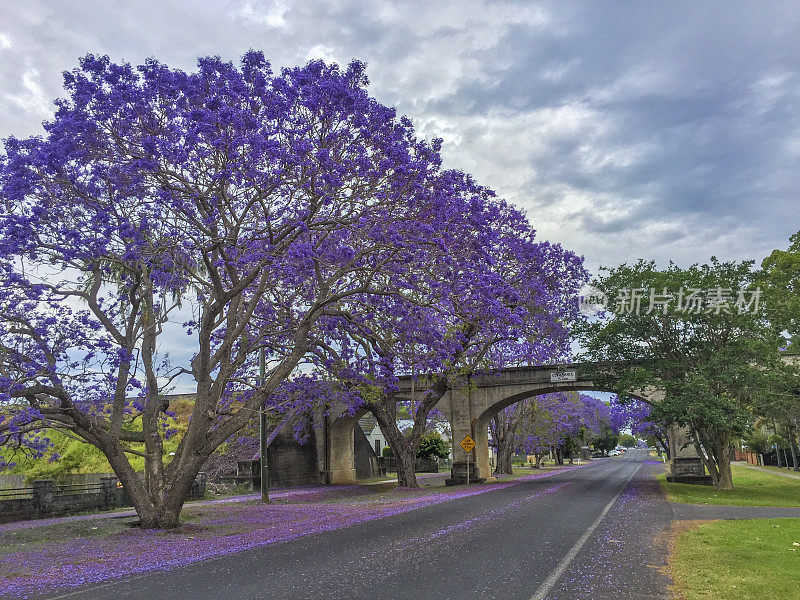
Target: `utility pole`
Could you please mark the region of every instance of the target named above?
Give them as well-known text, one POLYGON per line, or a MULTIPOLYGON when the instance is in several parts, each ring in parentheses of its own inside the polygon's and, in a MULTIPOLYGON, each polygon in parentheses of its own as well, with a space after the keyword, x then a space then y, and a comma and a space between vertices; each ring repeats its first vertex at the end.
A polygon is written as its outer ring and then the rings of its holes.
MULTIPOLYGON (((263 403, 259 406, 259 428, 260 450, 260 483, 262 502, 269 503, 269 473, 267 459, 268 450, 267 443, 267 431, 266 412, 263 403)), ((259 385, 263 386, 266 376, 266 369, 264 348, 260 348, 259 353, 259 385)))

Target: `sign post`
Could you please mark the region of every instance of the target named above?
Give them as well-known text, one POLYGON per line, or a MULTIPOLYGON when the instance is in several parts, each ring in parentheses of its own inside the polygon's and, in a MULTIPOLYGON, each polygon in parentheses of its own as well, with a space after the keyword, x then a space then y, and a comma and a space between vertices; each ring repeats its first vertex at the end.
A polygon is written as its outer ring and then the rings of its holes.
POLYGON ((469 484, 470 468, 470 454, 472 450, 475 446, 475 443, 471 437, 468 435, 460 442, 460 446, 463 448, 467 455, 467 477, 466 481, 467 485, 469 484))
MULTIPOLYGON (((265 408, 262 403, 259 408, 259 434, 260 482, 260 486, 262 501, 269 504, 269 472, 267 460, 268 455, 267 428, 267 416, 265 408)), ((264 349, 262 347, 259 352, 259 385, 263 385, 266 377, 266 365, 264 349)))

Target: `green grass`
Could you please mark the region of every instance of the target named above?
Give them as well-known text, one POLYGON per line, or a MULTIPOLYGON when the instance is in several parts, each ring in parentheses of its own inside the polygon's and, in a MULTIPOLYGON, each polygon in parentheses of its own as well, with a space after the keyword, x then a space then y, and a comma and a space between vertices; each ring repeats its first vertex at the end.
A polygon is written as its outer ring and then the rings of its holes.
POLYGON ((670 559, 670 567, 678 596, 687 600, 797 600, 800 596, 800 519, 756 519, 756 520, 708 522, 679 534, 670 559))
MULTIPOLYGON (((24 475, 28 482, 38 479, 57 479, 63 476, 78 473, 111 473, 112 470, 106 458, 98 448, 57 431, 48 429, 41 433, 53 443, 42 458, 32 458, 11 452, 6 448, 0 450, 0 457, 16 465, 8 469, 7 474, 24 475), (55 452, 59 457, 51 460, 55 452)), ((170 453, 176 451, 183 434, 187 428, 194 402, 188 398, 178 398, 172 401, 170 407, 176 414, 175 418, 168 417, 164 420, 179 433, 164 441, 163 449, 165 462, 171 461, 170 453)), ((128 454, 128 458, 135 471, 144 471, 144 457, 128 454)), ((133 443, 130 448, 143 450, 143 444, 133 443)))
POLYGON ((382 476, 378 476, 371 478, 358 480, 358 484, 366 484, 382 482, 391 481, 395 481, 397 478, 396 472, 391 474, 389 474, 382 476))
POLYGON ((785 507, 800 507, 800 479, 794 479, 755 470, 742 466, 734 465, 732 468, 734 489, 729 491, 720 491, 711 486, 672 483, 666 482, 664 474, 658 476, 662 487, 670 501, 685 503, 727 505, 785 507))

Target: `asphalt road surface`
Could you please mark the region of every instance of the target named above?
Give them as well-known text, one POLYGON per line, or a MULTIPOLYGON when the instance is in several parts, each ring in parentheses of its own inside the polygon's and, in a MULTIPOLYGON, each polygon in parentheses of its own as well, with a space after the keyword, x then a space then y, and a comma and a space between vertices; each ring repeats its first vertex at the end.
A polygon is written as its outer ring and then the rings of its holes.
POLYGON ((673 517, 672 507, 661 498, 651 472, 657 467, 644 450, 633 450, 620 457, 593 461, 590 465, 548 477, 403 513, 395 516, 170 570, 83 588, 54 598, 79 598, 83 600, 284 599, 515 599, 648 600, 669 598, 669 581, 662 571, 667 554, 663 530, 673 517))

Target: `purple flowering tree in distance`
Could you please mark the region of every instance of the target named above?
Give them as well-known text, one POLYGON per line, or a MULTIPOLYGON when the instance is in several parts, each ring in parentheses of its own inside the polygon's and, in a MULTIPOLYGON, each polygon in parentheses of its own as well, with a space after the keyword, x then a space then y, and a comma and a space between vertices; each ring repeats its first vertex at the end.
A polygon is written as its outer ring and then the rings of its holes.
POLYGON ((505 408, 497 413, 490 423, 490 435, 497 452, 497 463, 494 471, 499 474, 512 474, 513 468, 512 461, 514 454, 522 451, 535 456, 537 469, 544 453, 555 447, 559 447, 569 432, 578 431, 577 424, 582 422, 577 410, 583 406, 576 404, 580 397, 573 394, 550 393, 532 397, 505 408), (527 433, 518 441, 517 434, 522 426, 527 433), (542 442, 551 437, 552 441, 546 444, 542 442), (531 437, 534 430, 538 432, 534 436, 535 440, 531 437))
POLYGON ((185 73, 151 60, 136 68, 90 55, 64 77, 67 93, 41 138, 7 139, 0 161, 0 343, 0 443, 41 452, 43 428, 62 429, 101 449, 129 493, 144 527, 174 527, 195 475, 214 450, 248 425, 261 407, 291 413, 316 396, 307 380, 290 376, 317 339, 324 339, 323 321, 337 315, 351 296, 367 307, 374 293, 381 299, 406 292, 396 277, 406 269, 409 251, 427 244, 434 213, 427 205, 439 168, 438 144, 418 141, 409 122, 367 96, 364 66, 356 61, 345 70, 318 62, 274 74, 261 53, 250 51, 238 67, 215 58, 199 59, 197 72, 185 73), (164 461, 162 422, 170 407, 167 392, 174 381, 190 382, 197 392, 191 420, 172 461, 164 461), (167 334, 183 327, 191 359, 173 365, 160 348, 167 334), (146 466, 143 478, 133 471, 127 456, 143 455, 146 466), (257 355, 263 349, 267 358, 266 377, 259 379, 257 355))
POLYGON ((612 418, 619 429, 627 428, 631 430, 632 435, 644 438, 655 444, 669 457, 670 453, 668 438, 668 428, 653 415, 651 406, 637 399, 626 398, 623 402, 618 396, 613 396, 611 402, 612 418))
POLYGON ((542 458, 561 444, 566 433, 567 420, 563 416, 571 406, 572 399, 567 395, 554 393, 537 396, 524 401, 527 406, 519 411, 527 417, 517 421, 517 426, 514 432, 515 451, 535 456, 535 467, 539 468, 542 458))
POLYGON ((609 405, 590 395, 578 393, 552 393, 540 395, 524 401, 519 411, 524 417, 517 420, 515 429, 513 433, 515 442, 514 451, 535 456, 537 469, 543 457, 551 451, 555 453, 557 462, 562 462, 562 457, 565 452, 571 455, 572 448, 579 442, 584 443, 601 434, 605 428, 611 428, 611 411, 609 405))
MULTIPOLYGON (((564 398, 556 394, 549 394, 527 399, 505 408, 495 415, 489 425, 490 442, 496 447, 497 461, 495 467, 495 474, 513 474, 512 460, 515 453, 522 451, 522 445, 517 443, 517 434, 520 427, 525 422, 530 430, 541 427, 551 414, 547 410, 552 402, 565 402, 564 398)), ((541 459, 534 450, 534 445, 529 433, 523 441, 528 443, 525 448, 528 454, 537 455, 536 464, 537 468, 541 459)), ((549 450, 550 444, 543 446, 545 454, 549 450)))
POLYGON ((460 172, 442 172, 431 192, 428 206, 437 221, 426 233, 427 241, 408 253, 406 262, 396 274, 396 283, 404 288, 404 294, 381 297, 373 295, 354 296, 340 303, 341 313, 325 318, 328 335, 317 344, 318 363, 350 388, 359 390, 398 459, 398 481, 402 487, 417 487, 414 465, 419 443, 428 426, 432 411, 455 379, 477 372, 489 372, 506 366, 545 363, 567 354, 569 325, 576 316, 575 294, 585 277, 582 259, 554 244, 534 242, 534 232, 521 213, 460 172), (402 375, 411 375, 415 385, 410 395, 399 394, 397 380, 402 375), (398 413, 402 406, 414 422, 404 433, 398 425, 398 413))

